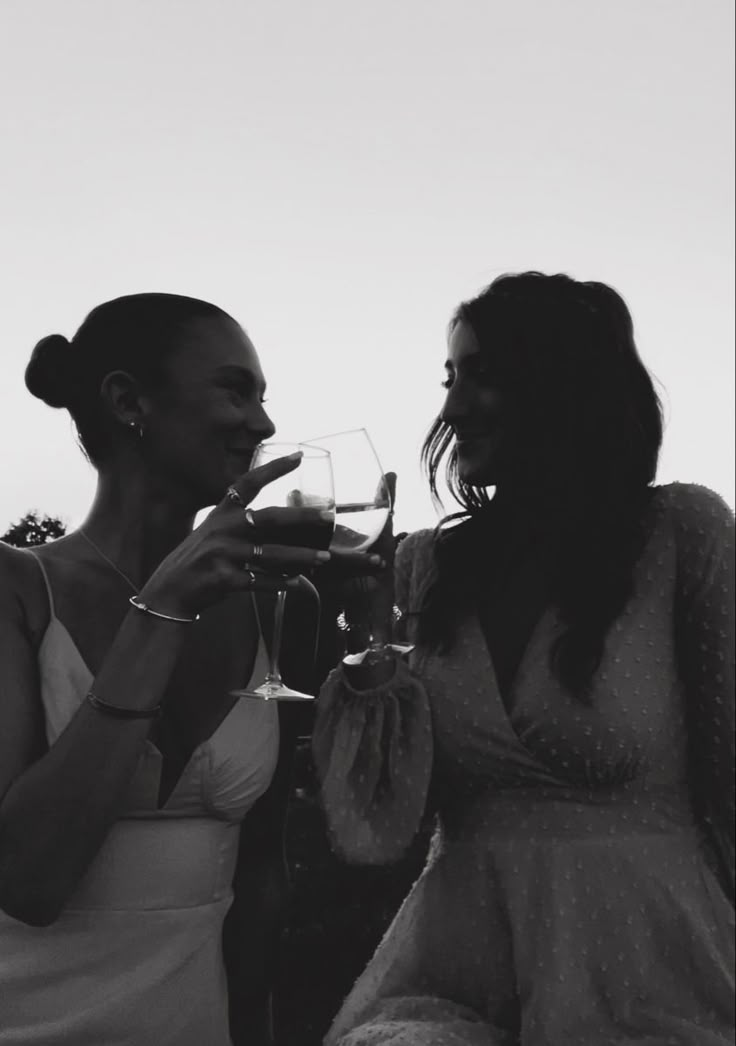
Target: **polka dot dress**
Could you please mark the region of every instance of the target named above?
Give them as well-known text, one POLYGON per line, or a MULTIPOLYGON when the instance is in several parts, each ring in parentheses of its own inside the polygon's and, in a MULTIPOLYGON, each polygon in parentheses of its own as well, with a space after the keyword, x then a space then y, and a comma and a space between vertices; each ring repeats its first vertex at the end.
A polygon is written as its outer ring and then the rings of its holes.
MULTIPOLYGON (((653 503, 654 531, 637 566, 635 594, 609 633, 590 708, 569 696, 548 669, 549 648, 562 627, 553 607, 543 614, 526 649, 505 708, 477 618, 463 620, 454 650, 442 657, 418 649, 410 656, 414 688, 397 680, 354 701, 334 677, 322 690, 315 742, 329 817, 338 850, 354 860, 391 859, 416 828, 428 791, 437 798, 438 827, 427 865, 335 1021, 326 1046, 723 1046, 733 1043, 734 969, 734 550, 732 513, 718 495, 698 485, 673 484, 657 489, 653 503), (354 782, 367 777, 383 786, 361 791, 354 782)), ((403 607, 416 607, 432 574, 431 531, 419 531, 402 542, 397 560, 397 598, 403 607)))

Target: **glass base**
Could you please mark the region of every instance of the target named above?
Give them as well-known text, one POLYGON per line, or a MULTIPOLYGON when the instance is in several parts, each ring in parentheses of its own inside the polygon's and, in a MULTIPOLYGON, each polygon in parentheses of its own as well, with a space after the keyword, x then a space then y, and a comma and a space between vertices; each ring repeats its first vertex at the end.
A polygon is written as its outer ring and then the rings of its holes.
POLYGON ((403 655, 410 653, 414 648, 414 644, 399 644, 397 643, 380 646, 372 646, 354 654, 349 654, 342 658, 342 663, 349 666, 360 665, 368 655, 378 660, 387 657, 389 650, 403 655))
POLYGON ((311 701, 315 700, 314 696, 290 688, 282 683, 274 682, 265 682, 254 690, 246 689, 230 691, 230 695, 240 698, 249 698, 259 700, 304 701, 311 701))

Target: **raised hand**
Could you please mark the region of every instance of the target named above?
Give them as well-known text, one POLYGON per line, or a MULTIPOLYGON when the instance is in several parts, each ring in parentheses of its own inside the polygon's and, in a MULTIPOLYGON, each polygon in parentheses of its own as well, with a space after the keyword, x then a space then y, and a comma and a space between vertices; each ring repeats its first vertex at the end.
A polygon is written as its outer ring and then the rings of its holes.
POLYGON ((190 615, 198 613, 235 592, 255 588, 280 589, 299 586, 297 575, 310 572, 330 560, 330 553, 295 544, 299 537, 321 520, 321 509, 306 507, 302 509, 275 507, 249 511, 248 506, 267 484, 297 468, 302 458, 298 454, 276 459, 246 473, 232 486, 237 498, 227 494, 199 526, 165 558, 145 585, 141 595, 146 603, 190 615))
MULTIPOLYGON (((391 512, 380 535, 367 554, 333 549, 331 561, 319 570, 314 579, 322 599, 324 614, 334 617, 341 614, 350 631, 349 649, 362 649, 370 643, 376 648, 391 642, 394 598, 394 583, 393 566, 395 542, 391 512)), ((390 471, 382 478, 377 500, 389 493, 391 506, 395 504, 396 488, 396 474, 390 471)))

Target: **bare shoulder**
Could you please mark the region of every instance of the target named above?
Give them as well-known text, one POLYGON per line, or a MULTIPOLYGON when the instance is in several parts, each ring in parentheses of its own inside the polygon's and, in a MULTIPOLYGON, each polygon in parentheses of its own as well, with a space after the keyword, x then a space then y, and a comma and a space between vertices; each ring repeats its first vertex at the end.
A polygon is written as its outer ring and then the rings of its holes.
POLYGON ((37 616, 44 613, 45 595, 40 571, 29 552, 0 543, 0 666, 2 673, 0 692, 0 795, 4 795, 11 783, 45 751, 46 744, 37 659, 41 622, 37 616))
POLYGON ((6 608, 17 603, 23 596, 29 588, 33 588, 32 572, 39 574, 38 567, 32 562, 32 558, 27 552, 0 542, 0 598, 3 602, 3 607, 6 608))
POLYGON ((48 602, 40 569, 33 556, 26 550, 15 548, 0 541, 0 615, 4 620, 27 626, 32 634, 41 633, 48 621, 48 602))

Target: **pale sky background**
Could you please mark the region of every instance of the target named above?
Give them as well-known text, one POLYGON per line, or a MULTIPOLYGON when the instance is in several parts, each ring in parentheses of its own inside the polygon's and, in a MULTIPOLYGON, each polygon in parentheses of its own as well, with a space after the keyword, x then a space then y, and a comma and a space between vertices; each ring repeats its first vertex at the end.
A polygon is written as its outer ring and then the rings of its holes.
POLYGON ((667 432, 659 479, 704 482, 734 504, 733 0, 145 0, 0 0, 0 274, 2 282, 0 381, 0 531, 32 507, 79 523, 94 491, 94 475, 75 446, 68 417, 29 397, 22 374, 35 341, 56 330, 71 336, 89 310, 104 299, 142 290, 175 291, 214 300, 245 326, 260 352, 269 383, 269 407, 283 440, 363 425, 370 429, 385 468, 399 472, 397 528, 433 525, 435 516, 416 463, 424 432, 441 405, 446 323, 454 306, 502 272, 532 268, 609 282, 622 292, 633 311, 641 354, 666 391, 667 432))

